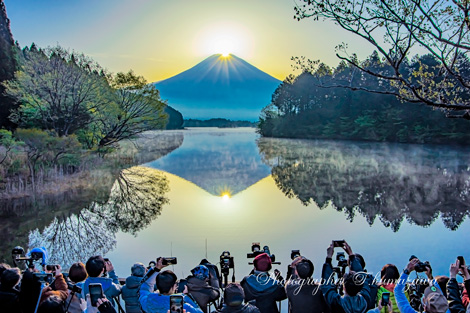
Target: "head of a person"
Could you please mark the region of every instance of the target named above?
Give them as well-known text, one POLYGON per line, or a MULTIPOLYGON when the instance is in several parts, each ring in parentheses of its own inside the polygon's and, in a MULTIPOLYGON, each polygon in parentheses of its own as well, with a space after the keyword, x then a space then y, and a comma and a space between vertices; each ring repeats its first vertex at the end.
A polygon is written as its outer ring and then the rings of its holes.
POLYGON ((0 276, 1 276, 4 270, 11 268, 10 265, 9 265, 5 263, 0 263, 0 276))
POLYGON ((95 256, 90 257, 86 263, 86 271, 90 277, 98 277, 104 272, 105 268, 105 262, 103 257, 99 255, 95 256))
POLYGON ((304 279, 310 278, 313 275, 314 271, 314 266, 312 262, 311 261, 307 259, 303 259, 303 260, 299 262, 296 266, 296 270, 299 277, 299 278, 304 279))
POLYGON ((388 264, 384 265, 381 271, 381 279, 384 284, 389 284, 394 283, 399 279, 400 275, 398 268, 395 265, 391 264, 388 264))
POLYGON ((257 255, 254 260, 254 266, 257 271, 264 272, 268 272, 272 267, 272 262, 270 256, 266 253, 262 253, 258 255, 257 255))
POLYGON ((87 271, 84 264, 80 262, 79 262, 72 264, 69 270, 69 278, 72 282, 77 283, 85 280, 88 276, 87 271))
POLYGON ((201 280, 205 281, 209 280, 209 269, 204 265, 199 265, 197 266, 191 270, 192 275, 197 278, 201 280))
POLYGON ((449 277, 441 275, 442 276, 437 276, 436 275, 435 280, 439 286, 443 294, 446 295, 447 293, 447 284, 449 280, 449 277))
POLYGON ((156 278, 156 285, 160 293, 165 295, 172 294, 176 291, 177 287, 176 284, 177 280, 177 276, 172 271, 168 270, 165 271, 161 272, 160 272, 158 276, 156 278))
POLYGON ((351 271, 347 273, 346 273, 343 278, 343 288, 346 294, 350 296, 355 296, 362 290, 364 279, 363 279, 357 275, 365 275, 363 274, 354 272, 356 271, 351 271))
POLYGON ((66 313, 66 312, 63 301, 58 296, 54 295, 49 297, 45 300, 39 305, 37 313, 66 313))
POLYGON ((430 313, 445 313, 449 308, 447 299, 439 288, 439 286, 432 285, 426 288, 423 294, 422 301, 423 306, 425 310, 425 312, 430 313))
MULTIPOLYGON (((354 256, 359 262, 363 270, 365 270, 365 268, 366 264, 364 259, 362 255, 358 253, 355 253, 354 256)), ((350 266, 351 259, 349 257, 348 260, 348 266, 350 266)))
POLYGON ((229 283, 226 287, 224 291, 224 301, 227 306, 232 307, 237 307, 241 305, 244 301, 245 297, 244 291, 240 284, 233 283, 229 283))
POLYGON ((146 269, 143 263, 137 262, 131 268, 131 275, 134 276, 138 277, 142 277, 144 276, 146 272, 146 269))
POLYGON ((1 287, 4 290, 9 290, 16 286, 20 281, 21 277, 21 273, 19 269, 17 268, 10 268, 4 270, 0 277, 1 287))

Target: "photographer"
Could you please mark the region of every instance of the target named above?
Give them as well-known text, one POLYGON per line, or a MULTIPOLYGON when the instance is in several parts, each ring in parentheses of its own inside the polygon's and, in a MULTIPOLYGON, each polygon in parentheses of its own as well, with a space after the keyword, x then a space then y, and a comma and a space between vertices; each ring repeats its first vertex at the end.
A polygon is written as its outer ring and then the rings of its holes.
POLYGON ((464 263, 463 267, 458 259, 455 263, 451 264, 449 272, 450 272, 450 279, 447 285, 447 296, 449 304, 450 312, 453 313, 464 313, 469 310, 470 306, 465 307, 460 296, 460 292, 456 277, 459 272, 464 276, 464 283, 467 288, 470 284, 470 275, 467 268, 464 263))
POLYGON ((238 284, 234 283, 229 283, 226 287, 224 291, 224 303, 222 309, 212 313, 260 313, 260 310, 255 306, 248 303, 244 304, 245 299, 245 295, 242 287, 238 284))
MULTIPOLYGON (((442 313, 446 312, 449 308, 446 297, 442 292, 440 286, 436 284, 427 287, 424 291, 422 299, 421 299, 425 312, 430 313, 442 313)), ((406 282, 410 274, 420 262, 417 258, 413 258, 408 264, 402 274, 394 290, 395 298, 399 309, 401 313, 413 313, 418 312, 413 309, 405 295, 406 282)))
POLYGON ((188 276, 187 281, 187 285, 188 291, 198 304, 204 313, 207 313, 207 306, 210 302, 214 302, 216 300, 220 297, 220 291, 216 288, 209 285, 209 269, 203 265, 199 265, 191 270, 192 276, 188 276))
POLYGON ((72 291, 74 286, 79 286, 83 284, 82 282, 85 281, 88 276, 85 267, 85 266, 82 262, 72 264, 70 268, 68 277, 67 282, 69 290, 68 291, 68 296, 66 302, 66 307, 69 313, 80 313, 85 310, 87 305, 85 300, 81 296, 80 298, 80 293, 79 289, 75 288, 75 291, 72 291))
POLYGON ((334 251, 334 243, 332 242, 328 248, 326 260, 323 266, 322 275, 323 284, 321 288, 323 294, 326 302, 332 312, 346 313, 365 313, 368 309, 368 304, 370 300, 370 278, 362 273, 362 267, 358 259, 353 253, 349 245, 345 244, 343 248, 349 255, 350 266, 351 270, 343 276, 343 283, 342 287, 344 291, 344 296, 340 295, 334 282, 334 272, 332 264, 332 259, 334 251), (353 271, 358 269, 358 272, 353 271))
POLYGON ((109 260, 105 261, 102 256, 94 256, 90 257, 86 263, 86 271, 89 276, 83 284, 82 287, 82 297, 86 299, 86 297, 89 293, 89 287, 88 287, 90 283, 98 283, 102 285, 103 292, 106 297, 111 303, 114 307, 114 299, 112 298, 119 296, 121 292, 121 286, 112 264, 109 260), (102 276, 108 272, 109 278, 102 276))
POLYGON ((19 293, 18 284, 21 279, 21 271, 17 268, 9 268, 4 270, 0 277, 0 305, 1 311, 5 313, 16 312, 20 311, 19 300, 19 293))
POLYGON ((276 301, 281 301, 287 298, 283 285, 276 279, 270 278, 269 271, 272 267, 272 262, 270 256, 266 253, 261 253, 254 258, 254 271, 251 275, 244 277, 240 284, 244 291, 246 301, 256 300, 255 304, 259 309, 261 313, 279 313, 276 301))
POLYGON ((289 303, 289 312, 296 313, 317 313, 328 312, 328 308, 325 301, 322 293, 320 289, 320 284, 314 283, 312 276, 314 271, 314 266, 311 261, 301 256, 299 256, 293 260, 290 266, 292 273, 291 277, 286 283, 285 288, 289 303))
POLYGON ((64 277, 61 272, 61 267, 62 266, 58 265, 54 273, 55 275, 55 279, 52 285, 46 287, 42 290, 37 313, 56 313, 65 312, 64 302, 68 295, 68 288, 64 277))
POLYGON ((126 313, 142 313, 140 306, 138 293, 140 286, 142 278, 145 274, 146 270, 145 266, 141 263, 135 263, 131 269, 131 276, 127 277, 125 285, 122 288, 122 299, 125 301, 126 313))
MULTIPOLYGON (((140 294, 139 301, 143 310, 147 313, 166 313, 170 307, 170 295, 175 294, 178 286, 177 283, 177 276, 171 271, 160 271, 167 265, 163 265, 163 258, 158 258, 157 264, 144 277, 145 281, 142 282, 140 289, 140 294), (159 293, 154 293, 153 291, 156 283, 159 293)), ((183 307, 187 313, 203 313, 197 304, 188 296, 184 295, 183 298, 184 303, 183 307)), ((187 293, 186 287, 183 293, 187 293)))

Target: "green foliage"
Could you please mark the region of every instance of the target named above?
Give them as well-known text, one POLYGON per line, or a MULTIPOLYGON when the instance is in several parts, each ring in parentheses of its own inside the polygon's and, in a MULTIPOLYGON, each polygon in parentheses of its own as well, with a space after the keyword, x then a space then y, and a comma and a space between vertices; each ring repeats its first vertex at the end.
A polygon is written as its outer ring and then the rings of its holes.
MULTIPOLYGON (((363 89, 377 88, 385 82, 373 76, 362 75, 356 71, 354 66, 342 63, 335 69, 330 69, 320 64, 314 73, 305 72, 296 77, 290 76, 280 85, 273 95, 271 104, 263 109, 258 126, 260 135, 272 137, 314 138, 360 140, 417 143, 470 144, 470 135, 468 131, 468 123, 462 119, 449 119, 439 110, 435 110, 422 104, 410 103, 403 103, 394 96, 387 94, 368 93, 363 89), (358 91, 333 86, 346 84, 352 80, 353 84, 364 88, 358 91)), ((360 64, 365 69, 381 69, 384 74, 392 69, 380 62, 376 52, 360 64)), ((416 59, 407 65, 411 73, 413 68, 420 67, 424 64, 432 65, 435 61, 432 56, 427 55, 416 59)))

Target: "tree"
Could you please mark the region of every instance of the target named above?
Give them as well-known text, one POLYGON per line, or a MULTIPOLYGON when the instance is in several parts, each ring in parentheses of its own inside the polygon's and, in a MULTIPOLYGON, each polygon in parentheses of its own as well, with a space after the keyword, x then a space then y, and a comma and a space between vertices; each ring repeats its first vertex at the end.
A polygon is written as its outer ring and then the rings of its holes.
POLYGON ((109 90, 104 72, 100 66, 89 58, 82 54, 72 53, 60 47, 49 48, 44 50, 38 50, 32 46, 29 50, 25 48, 20 69, 15 75, 15 79, 5 83, 6 93, 22 103, 14 116, 14 120, 22 126, 31 126, 47 130, 52 129, 60 136, 66 136, 89 125, 93 120, 93 112, 106 105, 109 101, 107 94, 109 90))
POLYGON ((141 76, 137 76, 131 70, 127 73, 119 73, 109 78, 109 83, 113 91, 112 100, 105 106, 98 108, 95 113, 93 126, 94 128, 95 140, 100 148, 113 145, 121 140, 126 139, 148 130, 164 128, 168 116, 163 112, 167 104, 160 99, 159 91, 151 85, 141 76))
MULTIPOLYGON (((374 76, 379 81, 389 81, 389 85, 383 85, 375 89, 358 86, 343 85, 343 87, 371 92, 392 94, 408 102, 421 102, 434 107, 443 109, 451 117, 462 117, 470 119, 470 82, 468 53, 470 49, 469 33, 470 29, 470 2, 462 0, 443 1, 397 0, 301 0, 295 9, 295 18, 299 20, 309 18, 331 20, 344 29, 360 37, 371 44, 378 51, 385 64, 372 68, 366 68, 353 56, 346 55, 346 44, 341 44, 337 47, 339 52, 337 56, 364 73, 374 76), (414 68, 407 67, 411 54, 418 49, 424 49, 438 62, 431 66, 422 64, 414 68)), ((304 67, 312 65, 302 62, 304 67)))

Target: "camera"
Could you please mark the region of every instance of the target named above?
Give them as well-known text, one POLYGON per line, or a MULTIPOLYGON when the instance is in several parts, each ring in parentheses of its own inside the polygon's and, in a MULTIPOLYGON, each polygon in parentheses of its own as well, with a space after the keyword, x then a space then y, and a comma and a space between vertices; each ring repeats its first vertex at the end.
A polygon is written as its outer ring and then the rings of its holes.
POLYGON ((231 256, 229 251, 223 251, 221 255, 220 256, 220 262, 222 274, 225 271, 229 272, 228 271, 231 267, 233 270, 234 266, 234 258, 231 256))
POLYGON ((300 251, 301 250, 292 250, 291 253, 291 259, 293 260, 298 257, 301 256, 300 251))
POLYGON ((53 281, 53 277, 52 273, 33 273, 34 276, 37 281, 41 283, 45 283, 49 284, 53 281))
MULTIPOLYGON (((415 266, 415 270, 417 273, 424 272, 426 271, 426 267, 429 267, 427 268, 432 269, 429 262, 427 261, 423 262, 419 261, 415 266)), ((409 260, 410 262, 413 259, 418 258, 414 255, 412 255, 409 260)))
POLYGON ((347 267, 347 260, 344 252, 338 252, 336 256, 336 260, 338 261, 338 267, 347 267))
MULTIPOLYGON (((252 253, 248 253, 247 256, 247 258, 254 258, 259 255, 263 253, 266 253, 271 259, 272 264, 282 264, 279 262, 275 262, 275 256, 273 253, 272 255, 268 246, 264 246, 262 250, 260 248, 260 243, 252 243, 252 248, 251 246, 252 253)), ((251 264, 253 263, 248 263, 251 264)))
MULTIPOLYGON (((26 257, 25 254, 25 250, 20 246, 16 246, 16 247, 12 249, 12 260, 15 267, 24 267, 26 262, 27 266, 26 268, 30 268, 32 269, 35 267, 33 262, 36 260, 32 258, 34 257, 26 257)), ((41 256, 39 259, 42 259, 42 254, 41 256)), ((35 255, 36 258, 39 255, 35 255)))

